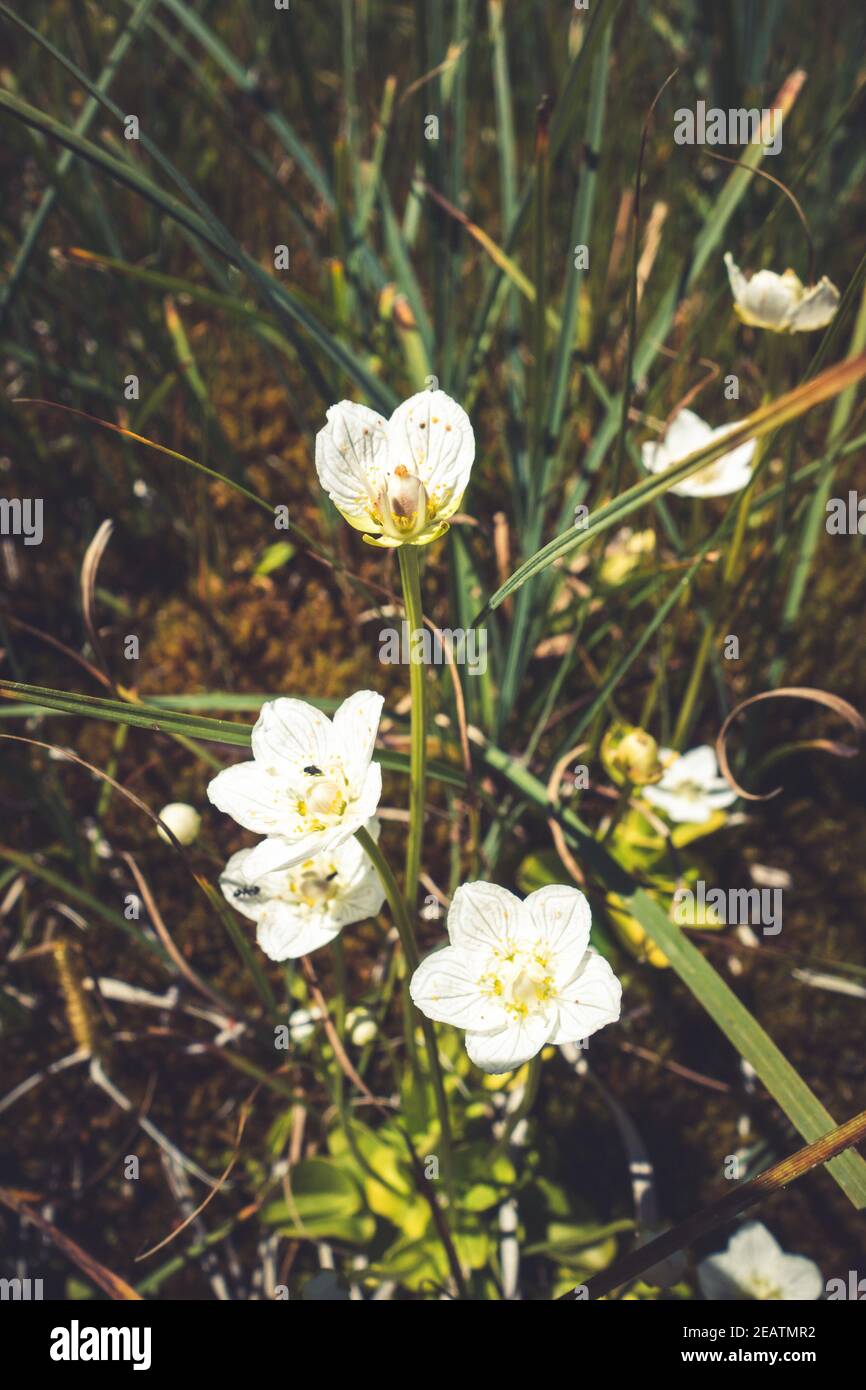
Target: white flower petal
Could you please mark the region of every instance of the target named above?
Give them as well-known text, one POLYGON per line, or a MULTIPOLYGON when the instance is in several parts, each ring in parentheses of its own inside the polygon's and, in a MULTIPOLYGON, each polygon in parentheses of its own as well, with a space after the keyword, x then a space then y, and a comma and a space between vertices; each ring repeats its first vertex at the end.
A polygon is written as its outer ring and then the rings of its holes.
POLYGON ((801 286, 796 277, 786 278, 768 270, 761 270, 752 276, 740 303, 741 308, 757 325, 780 326, 785 323, 797 303, 801 286))
POLYGON ((326 835, 321 832, 308 834, 297 840, 290 840, 279 836, 267 838, 250 850, 243 866, 244 876, 249 883, 260 885, 263 878, 284 869, 290 868, 320 853, 326 848, 326 835))
POLYGON ((727 269, 732 293, 735 301, 739 302, 743 297, 747 289, 748 281, 734 261, 730 252, 726 252, 723 259, 727 269))
POLYGON ((389 422, 390 460, 392 468, 402 464, 424 482, 437 521, 445 520, 457 510, 468 483, 475 454, 474 432, 466 412, 443 391, 421 391, 406 400, 396 409, 389 422))
POLYGON ((599 954, 590 948, 580 968, 569 983, 562 987, 564 996, 558 999, 558 1027, 552 1042, 558 1045, 583 1039, 610 1023, 616 1022, 620 1017, 622 986, 608 962, 599 954))
MULTIPOLYGON (((652 473, 664 472, 673 465, 710 443, 721 439, 737 427, 737 422, 713 429, 693 412, 683 409, 675 417, 661 442, 642 445, 642 457, 645 469, 652 473)), ((751 462, 755 449, 755 441, 750 439, 676 485, 671 490, 675 495, 690 497, 713 497, 727 495, 746 486, 751 477, 751 462)))
POLYGON ((259 884, 255 885, 260 891, 249 893, 251 885, 247 876, 246 867, 253 849, 247 848, 236 853, 230 857, 219 880, 220 886, 224 896, 238 911, 251 920, 258 921, 262 915, 271 895, 272 887, 282 881, 279 875, 266 876, 259 884))
POLYGON ((695 452, 708 443, 713 433, 711 426, 695 413, 688 409, 681 409, 671 422, 664 437, 664 444, 671 461, 682 459, 695 452))
POLYGON ((384 701, 382 696, 372 691, 358 691, 342 703, 333 717, 333 735, 335 743, 339 748, 344 769, 351 789, 360 791, 374 748, 379 722, 384 701))
POLYGON ((824 327, 831 321, 836 312, 840 298, 839 291, 826 277, 822 277, 819 283, 806 293, 790 316, 789 326, 792 331, 810 331, 824 327))
POLYGON ((663 789, 659 785, 642 787, 641 792, 644 798, 663 812, 673 821, 680 823, 705 824, 711 817, 711 809, 705 797, 700 800, 663 789))
POLYGON ((538 933, 548 945, 554 957, 552 965, 557 981, 571 979, 583 958, 589 945, 591 921, 591 910, 587 899, 580 890, 564 885, 549 885, 529 894, 524 901, 524 907, 530 915, 538 933))
POLYGON ((784 1301, 814 1300, 820 1298, 824 1291, 823 1278, 817 1265, 806 1257, 785 1253, 767 1228, 761 1222, 750 1222, 743 1226, 731 1239, 725 1251, 709 1256, 699 1263, 697 1272, 701 1290, 705 1298, 718 1301, 728 1301, 769 1298, 784 1301))
POLYGON ((356 801, 351 805, 352 834, 372 816, 378 807, 382 791, 382 772, 380 764, 372 762, 368 767, 362 784, 358 792, 356 801))
POLYGON ((362 405, 347 401, 343 401, 327 410, 327 423, 316 437, 315 463, 319 481, 338 509, 351 524, 363 531, 376 533, 382 529, 370 514, 375 501, 385 486, 389 470, 388 425, 382 416, 362 405))
POLYGON ((267 771, 276 776, 293 777, 305 766, 326 762, 331 748, 332 734, 331 722, 323 712, 306 702, 291 698, 280 698, 263 704, 252 734, 251 742, 255 759, 267 771))
POLYGON ((815 1262, 804 1256, 785 1253, 781 1258, 781 1283, 784 1293, 784 1301, 806 1301, 820 1299, 825 1291, 825 1286, 821 1270, 815 1262))
POLYGON ((535 1015, 492 1033, 468 1031, 466 1035, 466 1049, 471 1061, 482 1070, 495 1074, 502 1073, 516 1069, 536 1055, 552 1038, 556 1025, 555 1011, 549 1016, 535 1015))
POLYGON ((504 1011, 495 1002, 487 1000, 479 991, 477 964, 460 950, 451 945, 435 952, 424 960, 413 973, 410 983, 410 992, 413 1002, 428 1018, 460 1027, 481 1031, 502 1026, 504 1011))
POLYGON ((484 882, 471 882, 461 886, 455 894, 448 914, 447 927, 452 944, 466 950, 488 952, 502 946, 508 939, 526 932, 532 927, 521 902, 515 895, 497 885, 484 882))
POLYGON ((681 756, 675 766, 667 776, 676 777, 676 782, 689 781, 705 786, 718 777, 718 764, 715 751, 711 745, 701 745, 690 750, 681 756))
POLYGON ((257 932, 257 942, 268 957, 276 961, 299 958, 326 945, 336 937, 340 929, 338 925, 328 924, 319 917, 305 919, 292 910, 288 904, 281 902, 271 902, 260 921, 257 932))
POLYGON ((208 785, 207 796, 213 804, 245 828, 261 834, 278 833, 297 821, 295 810, 280 779, 268 775, 256 760, 232 765, 218 773, 208 785))

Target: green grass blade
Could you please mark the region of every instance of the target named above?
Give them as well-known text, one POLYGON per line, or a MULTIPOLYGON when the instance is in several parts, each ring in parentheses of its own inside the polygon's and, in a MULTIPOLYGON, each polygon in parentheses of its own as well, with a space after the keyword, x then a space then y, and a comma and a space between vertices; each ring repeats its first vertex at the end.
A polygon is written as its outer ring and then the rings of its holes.
POLYGON ((664 495, 675 485, 747 440, 760 437, 775 430, 852 385, 866 375, 866 353, 828 370, 820 376, 755 412, 721 440, 690 455, 661 474, 647 476, 597 511, 585 527, 573 527, 556 537, 516 570, 504 584, 498 588, 476 618, 477 623, 529 580, 575 548, 586 546, 607 530, 623 521, 642 505, 664 495))

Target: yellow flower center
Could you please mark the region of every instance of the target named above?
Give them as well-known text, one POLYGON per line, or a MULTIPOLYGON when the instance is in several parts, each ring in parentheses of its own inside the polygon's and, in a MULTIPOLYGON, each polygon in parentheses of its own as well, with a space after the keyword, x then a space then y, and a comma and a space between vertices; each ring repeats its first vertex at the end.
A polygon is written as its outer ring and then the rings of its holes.
POLYGON ((297 812, 309 825, 311 830, 320 830, 339 821, 345 814, 349 798, 347 785, 341 769, 337 767, 324 772, 312 765, 304 770, 310 779, 305 790, 297 801, 297 812))
POLYGON ((549 957, 542 943, 531 949, 527 949, 509 945, 495 952, 489 968, 480 978, 479 987, 486 996, 499 999, 511 1016, 521 1020, 544 1013, 548 1002, 554 993, 554 979, 550 969, 549 957))

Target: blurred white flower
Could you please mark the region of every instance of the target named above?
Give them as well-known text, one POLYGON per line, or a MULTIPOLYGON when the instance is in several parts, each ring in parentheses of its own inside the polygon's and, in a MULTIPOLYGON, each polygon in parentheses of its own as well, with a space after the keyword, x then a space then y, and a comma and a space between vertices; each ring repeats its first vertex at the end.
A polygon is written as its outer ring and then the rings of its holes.
MULTIPOLYGON (((200 814, 190 805, 185 803, 168 803, 159 813, 160 820, 164 822, 182 845, 192 844, 198 836, 201 820, 200 814)), ((170 838, 161 825, 156 830, 160 838, 167 843, 171 843, 170 838)))
POLYGON ((468 483, 475 452, 474 432, 465 411, 441 390, 420 392, 400 404, 389 421, 367 407, 345 400, 327 410, 327 424, 317 435, 315 460, 319 481, 345 519, 372 544, 387 547, 428 544, 448 530, 448 519, 457 511, 468 483))
MULTIPOLYGON (((661 441, 642 444, 642 460, 646 471, 655 474, 661 473, 699 449, 722 438, 736 428, 739 421, 714 429, 696 414, 688 409, 681 409, 674 418, 661 441)), ((750 481, 756 441, 752 438, 671 488, 672 493, 685 497, 702 498, 724 496, 740 490, 750 481)))
POLYGON ((705 1299, 716 1301, 750 1300, 806 1301, 819 1299, 825 1290, 820 1268, 806 1256, 784 1253, 775 1238, 762 1223, 752 1222, 743 1226, 731 1239, 725 1251, 712 1255, 700 1261, 697 1271, 700 1288, 705 1299))
MULTIPOLYGON (((258 924, 257 943, 271 959, 281 961, 310 953, 329 943, 345 927, 377 914, 385 899, 376 870, 359 843, 353 837, 334 849, 317 854, 289 868, 274 870, 259 876, 252 885, 245 869, 253 849, 244 849, 231 856, 219 881, 224 896, 244 915, 258 924)), ((380 825, 374 819, 365 827, 374 839, 378 839, 380 825)))
POLYGON ((655 785, 642 788, 641 795, 665 814, 670 820, 681 823, 703 824, 710 820, 715 811, 731 805, 736 799, 736 794, 719 772, 715 750, 710 745, 702 745, 682 755, 670 749, 662 749, 660 755, 665 771, 660 781, 655 785))
POLYGON ((253 760, 224 769, 210 782, 207 793, 212 803, 247 829, 268 837, 248 853, 242 869, 248 882, 272 871, 290 867, 341 845, 374 815, 381 795, 381 768, 371 760, 383 701, 379 694, 361 690, 344 701, 331 720, 316 708, 300 700, 283 698, 264 704, 252 733, 253 760))
POLYGON ((291 1041, 298 1043, 308 1040, 314 1034, 316 1022, 321 1018, 321 1011, 316 1007, 309 1009, 300 1009, 293 1012, 289 1017, 288 1024, 291 1041))
POLYGON ((619 1017, 621 986, 606 960, 589 947, 591 913, 586 897, 577 889, 563 886, 544 887, 522 901, 508 891, 491 883, 475 882, 461 886, 454 895, 447 921, 450 945, 426 958, 413 974, 410 984, 411 999, 429 1018, 466 1029, 466 1046, 470 1059, 485 1072, 502 1073, 521 1066, 545 1046, 583 1039, 619 1017))
POLYGON ((778 332, 810 331, 825 327, 835 314, 840 298, 839 292, 825 275, 818 284, 807 289, 793 270, 788 269, 781 275, 768 270, 760 270, 747 279, 727 251, 724 258, 734 299, 735 312, 745 324, 778 332))
POLYGON ((377 1033, 377 1024, 372 1014, 366 1008, 354 1008, 346 1015, 346 1030, 352 1043, 358 1047, 362 1047, 373 1041, 377 1033))

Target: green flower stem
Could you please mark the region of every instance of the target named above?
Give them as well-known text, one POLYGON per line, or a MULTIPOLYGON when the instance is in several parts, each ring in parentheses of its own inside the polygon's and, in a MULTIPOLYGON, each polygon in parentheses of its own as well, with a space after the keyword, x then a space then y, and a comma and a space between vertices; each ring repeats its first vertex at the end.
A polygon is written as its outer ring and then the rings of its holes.
POLYGON ((405 895, 409 911, 414 913, 421 865, 421 852, 424 824, 424 808, 426 765, 426 701, 424 662, 414 659, 413 638, 416 631, 423 631, 423 617, 418 553, 417 548, 409 545, 401 545, 398 552, 405 610, 409 633, 411 715, 410 802, 410 823, 406 862, 405 895))
MULTIPOLYGON (((442 1164, 449 1199, 453 1207, 453 1181, 452 1136, 448 1106, 435 1031, 432 1022, 407 999, 409 1023, 417 1018, 422 1028, 441 1132, 442 1164)), ((354 835, 374 864, 388 901, 410 972, 414 971, 419 962, 417 947, 405 903, 394 875, 378 845, 363 826, 354 835)))
POLYGON ((621 788, 620 793, 605 829, 600 838, 600 843, 605 844, 610 840, 616 827, 620 821, 629 804, 635 786, 627 779, 621 788))

